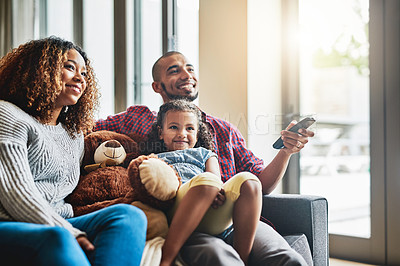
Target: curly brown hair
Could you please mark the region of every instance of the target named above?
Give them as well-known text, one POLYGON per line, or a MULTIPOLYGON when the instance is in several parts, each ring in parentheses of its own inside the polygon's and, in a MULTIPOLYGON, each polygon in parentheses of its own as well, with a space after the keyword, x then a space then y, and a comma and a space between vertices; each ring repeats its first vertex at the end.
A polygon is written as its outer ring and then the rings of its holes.
POLYGON ((78 46, 70 42, 57 37, 53 36, 38 40, 33 40, 19 46, 0 59, 0 99, 11 102, 44 124, 52 118, 52 112, 55 107, 55 103, 57 96, 62 92, 62 82, 61 78, 63 65, 67 58, 67 54, 69 50, 74 49, 83 57, 86 67, 87 75, 86 80, 87 86, 77 103, 63 110, 58 118, 58 122, 63 124, 71 136, 81 132, 86 133, 94 126, 94 112, 97 108, 99 94, 94 72, 90 62, 85 52, 78 46))
POLYGON ((160 140, 160 130, 164 123, 166 115, 168 111, 173 111, 190 112, 194 114, 197 119, 198 123, 197 141, 194 147, 203 147, 215 152, 214 147, 213 137, 209 130, 207 126, 203 121, 201 112, 197 106, 186 100, 180 99, 170 101, 161 105, 158 113, 156 122, 153 123, 151 130, 148 135, 144 143, 140 145, 141 152, 144 154, 159 153, 168 151, 164 144, 164 140, 160 140))

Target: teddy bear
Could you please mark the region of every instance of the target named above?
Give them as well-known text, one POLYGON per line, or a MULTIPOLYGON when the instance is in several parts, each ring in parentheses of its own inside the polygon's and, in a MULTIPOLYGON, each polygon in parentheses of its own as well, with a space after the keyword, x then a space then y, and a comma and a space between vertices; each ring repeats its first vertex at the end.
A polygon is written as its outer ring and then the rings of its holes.
POLYGON ((158 236, 165 238, 168 230, 168 223, 164 212, 173 206, 177 190, 181 184, 181 179, 173 168, 155 155, 140 155, 139 143, 144 140, 136 135, 127 135, 109 131, 96 131, 85 136, 84 145, 84 156, 82 161, 81 176, 76 188, 65 200, 72 205, 76 217, 114 204, 121 203, 131 204, 143 210, 148 220, 147 240, 158 236))

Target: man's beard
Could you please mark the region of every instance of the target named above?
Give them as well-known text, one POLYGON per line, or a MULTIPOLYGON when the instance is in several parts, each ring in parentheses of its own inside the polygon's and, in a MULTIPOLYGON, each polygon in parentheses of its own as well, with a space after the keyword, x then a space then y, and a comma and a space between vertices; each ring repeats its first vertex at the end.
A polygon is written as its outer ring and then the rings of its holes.
POLYGON ((198 98, 198 92, 197 92, 193 95, 177 95, 171 94, 167 92, 166 87, 164 83, 161 83, 161 85, 165 93, 170 100, 182 100, 180 99, 186 100, 191 102, 198 98))

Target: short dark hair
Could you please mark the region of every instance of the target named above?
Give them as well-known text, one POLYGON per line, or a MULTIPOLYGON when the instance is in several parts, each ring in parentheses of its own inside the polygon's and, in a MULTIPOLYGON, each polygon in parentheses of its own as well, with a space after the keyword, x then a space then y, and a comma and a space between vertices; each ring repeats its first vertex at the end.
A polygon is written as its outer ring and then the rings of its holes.
POLYGON ((169 51, 164 54, 158 59, 157 60, 154 64, 152 68, 152 73, 153 81, 159 81, 160 79, 159 75, 160 71, 160 61, 163 59, 173 55, 178 54, 183 56, 183 54, 177 51, 169 51))
POLYGON ((142 146, 141 144, 141 150, 143 154, 158 153, 164 152, 168 151, 164 144, 164 140, 160 140, 160 130, 162 127, 165 120, 166 115, 168 111, 176 111, 189 112, 194 114, 198 120, 198 124, 197 141, 194 147, 203 147, 210 150, 214 151, 213 137, 209 130, 207 126, 203 121, 201 112, 199 108, 195 105, 189 101, 180 99, 181 100, 174 100, 167 102, 160 106, 160 109, 158 113, 156 122, 153 123, 151 130, 147 136, 146 140, 142 146))

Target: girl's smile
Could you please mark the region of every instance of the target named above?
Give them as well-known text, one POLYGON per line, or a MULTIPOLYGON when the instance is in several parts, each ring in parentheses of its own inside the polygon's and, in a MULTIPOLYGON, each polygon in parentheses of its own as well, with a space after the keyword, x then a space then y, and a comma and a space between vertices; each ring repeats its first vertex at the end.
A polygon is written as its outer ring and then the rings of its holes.
POLYGON ((181 150, 194 147, 197 141, 198 123, 196 116, 192 112, 172 111, 168 111, 165 116, 162 129, 160 131, 160 139, 163 140, 166 147, 169 151, 176 150, 181 150))

